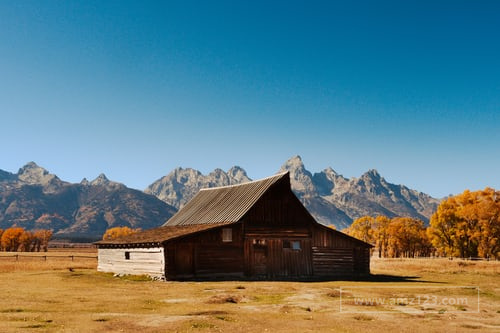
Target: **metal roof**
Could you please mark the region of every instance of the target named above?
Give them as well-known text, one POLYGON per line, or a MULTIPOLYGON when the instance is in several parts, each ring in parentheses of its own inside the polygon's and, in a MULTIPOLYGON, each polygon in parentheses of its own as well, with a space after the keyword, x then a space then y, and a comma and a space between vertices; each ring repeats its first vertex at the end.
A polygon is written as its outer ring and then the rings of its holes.
POLYGON ((166 226, 193 225, 204 224, 227 223, 233 223, 238 222, 272 185, 283 179, 289 180, 289 173, 285 172, 267 178, 242 184, 214 188, 202 189, 180 210, 163 225, 166 226))
POLYGON ((165 241, 170 240, 184 236, 193 234, 226 225, 227 223, 219 223, 217 224, 194 225, 176 226, 164 226, 139 232, 134 234, 110 240, 103 240, 93 243, 99 245, 117 245, 121 244, 125 245, 150 244, 159 244, 165 241))

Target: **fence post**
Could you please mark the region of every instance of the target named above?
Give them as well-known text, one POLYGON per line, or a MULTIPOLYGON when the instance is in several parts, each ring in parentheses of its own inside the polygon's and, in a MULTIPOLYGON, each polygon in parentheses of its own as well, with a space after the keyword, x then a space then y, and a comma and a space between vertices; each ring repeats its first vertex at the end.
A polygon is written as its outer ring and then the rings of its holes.
POLYGON ((44 255, 44 260, 47 261, 47 257, 48 256, 44 255))
POLYGON ((14 256, 16 257, 16 261, 18 261, 19 257, 19 255, 17 254, 14 256))
POLYGON ((71 260, 74 261, 74 255, 71 255, 71 260))

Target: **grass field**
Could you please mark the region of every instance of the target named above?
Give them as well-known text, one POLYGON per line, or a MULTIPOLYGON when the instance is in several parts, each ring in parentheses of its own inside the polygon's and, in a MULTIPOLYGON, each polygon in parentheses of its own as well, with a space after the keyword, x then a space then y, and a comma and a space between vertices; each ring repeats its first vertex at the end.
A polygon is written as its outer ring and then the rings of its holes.
POLYGON ((73 249, 49 252, 47 257, 24 258, 2 257, 6 253, 0 253, 0 332, 228 332, 389 332, 393 331, 408 332, 500 332, 500 262, 482 262, 440 259, 372 259, 372 277, 367 281, 293 282, 259 282, 237 281, 211 282, 172 282, 150 281, 143 277, 120 277, 96 272, 96 260, 89 258, 70 258, 71 255, 95 255, 95 249, 86 249, 81 252, 73 249), (460 288, 461 285, 479 287, 479 303, 477 288, 460 288))

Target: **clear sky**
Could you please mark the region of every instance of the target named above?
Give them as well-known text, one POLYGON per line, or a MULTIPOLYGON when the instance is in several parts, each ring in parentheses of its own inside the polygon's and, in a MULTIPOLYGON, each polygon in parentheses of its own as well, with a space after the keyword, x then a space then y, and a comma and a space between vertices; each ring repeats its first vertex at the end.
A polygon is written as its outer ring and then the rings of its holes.
POLYGON ((500 1, 421 0, 415 1, 157 1, 54 1, 0 0, 0 169, 14 172, 28 161, 34 161, 66 181, 78 182, 84 177, 92 179, 103 171, 109 178, 140 190, 178 166, 191 167, 207 173, 218 167, 226 169, 239 164, 254 179, 274 174, 288 157, 300 154, 307 168, 315 173, 329 166, 347 177, 357 176, 374 167, 390 182, 402 184, 438 197, 487 186, 500 188, 500 1))

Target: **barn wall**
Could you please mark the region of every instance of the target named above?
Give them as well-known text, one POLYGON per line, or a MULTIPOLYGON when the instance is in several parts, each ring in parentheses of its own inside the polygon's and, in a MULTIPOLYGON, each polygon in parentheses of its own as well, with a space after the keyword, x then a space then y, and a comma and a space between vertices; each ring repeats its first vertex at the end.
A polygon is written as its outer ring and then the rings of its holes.
POLYGON ((105 272, 111 272, 120 274, 143 275, 141 274, 149 275, 153 277, 164 278, 164 251, 163 247, 154 247, 152 248, 98 248, 98 271, 105 272), (126 252, 128 252, 130 259, 126 260, 126 252))
POLYGON ((246 228, 255 227, 269 228, 282 227, 303 227, 307 228, 312 224, 316 223, 315 221, 291 190, 289 184, 283 183, 277 184, 261 197, 242 219, 246 228))
POLYGON ((167 270, 166 275, 168 279, 214 278, 225 278, 243 276, 243 253, 242 230, 241 224, 237 224, 209 230, 199 234, 168 242, 166 246, 167 256, 167 270), (222 241, 222 228, 232 228, 232 242, 226 242, 222 241))
POLYGON ((312 251, 313 271, 315 276, 333 276, 362 275, 369 274, 370 270, 370 248, 340 233, 321 226, 314 226, 312 238, 312 251))
POLYGON ((291 237, 273 238, 265 235, 261 235, 245 239, 245 272, 247 276, 259 278, 299 278, 309 277, 313 274, 311 255, 311 239, 304 237, 291 237), (296 241, 300 242, 300 249, 296 250, 289 248, 284 248, 283 243, 285 241, 291 242, 296 241))

